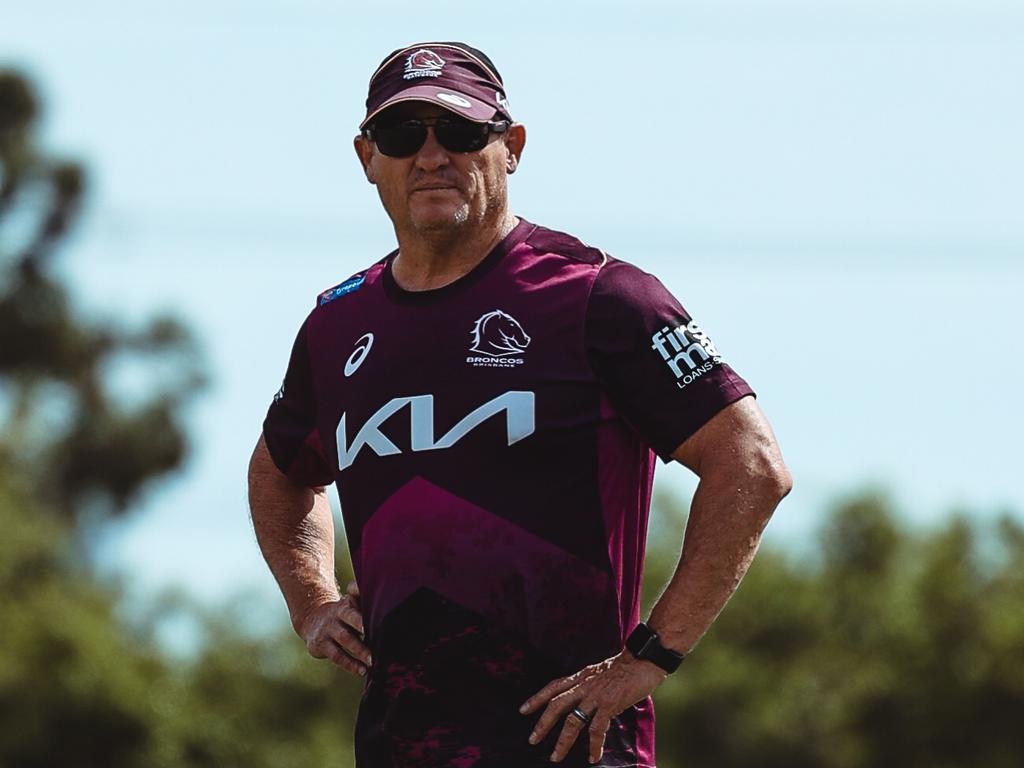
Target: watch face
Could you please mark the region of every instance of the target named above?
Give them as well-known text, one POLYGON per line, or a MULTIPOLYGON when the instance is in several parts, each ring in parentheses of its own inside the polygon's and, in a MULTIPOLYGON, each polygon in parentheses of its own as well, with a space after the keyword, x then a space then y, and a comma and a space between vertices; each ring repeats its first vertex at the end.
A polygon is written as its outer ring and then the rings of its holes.
POLYGON ((627 648, 639 658, 645 658, 649 642, 656 634, 644 624, 640 623, 632 632, 627 641, 627 648))

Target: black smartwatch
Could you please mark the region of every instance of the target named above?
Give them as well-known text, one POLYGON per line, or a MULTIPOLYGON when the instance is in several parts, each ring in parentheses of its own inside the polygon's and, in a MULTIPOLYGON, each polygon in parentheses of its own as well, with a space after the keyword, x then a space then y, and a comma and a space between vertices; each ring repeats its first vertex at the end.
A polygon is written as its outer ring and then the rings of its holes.
POLYGON ((674 672, 683 660, 685 655, 668 649, 661 644, 656 633, 641 621, 626 640, 626 647, 636 658, 650 661, 669 673, 674 672))

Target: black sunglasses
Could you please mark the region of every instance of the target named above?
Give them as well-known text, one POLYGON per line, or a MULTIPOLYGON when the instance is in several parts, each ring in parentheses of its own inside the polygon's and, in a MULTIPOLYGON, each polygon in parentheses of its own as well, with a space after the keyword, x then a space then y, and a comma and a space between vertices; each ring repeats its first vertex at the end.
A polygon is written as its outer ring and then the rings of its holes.
POLYGON ((381 154, 393 157, 408 157, 416 153, 426 141, 428 127, 433 127, 438 143, 447 151, 463 153, 478 151, 487 145, 491 133, 502 133, 510 126, 509 121, 491 121, 480 123, 456 117, 440 117, 430 120, 410 119, 398 122, 378 124, 364 129, 364 135, 375 143, 381 154))

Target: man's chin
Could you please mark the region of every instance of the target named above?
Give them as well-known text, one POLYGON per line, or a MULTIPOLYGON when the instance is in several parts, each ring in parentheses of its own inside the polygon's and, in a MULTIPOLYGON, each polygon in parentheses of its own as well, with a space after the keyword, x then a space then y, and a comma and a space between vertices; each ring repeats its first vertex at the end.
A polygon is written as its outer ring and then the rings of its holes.
POLYGON ((430 210, 412 214, 412 222, 417 230, 425 233, 432 232, 443 232, 462 227, 467 223, 469 216, 468 205, 462 205, 455 208, 430 210))

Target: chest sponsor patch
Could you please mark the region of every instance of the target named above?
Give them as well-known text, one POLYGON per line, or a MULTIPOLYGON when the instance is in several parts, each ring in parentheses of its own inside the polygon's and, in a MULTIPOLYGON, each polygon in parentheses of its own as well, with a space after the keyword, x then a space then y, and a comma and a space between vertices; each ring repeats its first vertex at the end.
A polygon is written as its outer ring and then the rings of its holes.
POLYGON ((336 428, 338 459, 338 470, 343 471, 352 465, 360 451, 365 448, 381 457, 405 453, 382 429, 391 417, 401 412, 407 413, 409 431, 408 452, 432 451, 453 448, 460 440, 493 417, 504 417, 507 446, 511 446, 533 434, 536 428, 535 393, 531 391, 508 391, 476 407, 439 438, 435 432, 434 395, 428 394, 393 398, 377 410, 357 431, 350 443, 348 439, 347 413, 342 413, 336 428))

